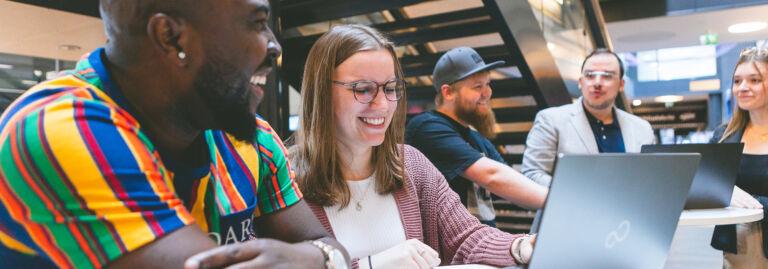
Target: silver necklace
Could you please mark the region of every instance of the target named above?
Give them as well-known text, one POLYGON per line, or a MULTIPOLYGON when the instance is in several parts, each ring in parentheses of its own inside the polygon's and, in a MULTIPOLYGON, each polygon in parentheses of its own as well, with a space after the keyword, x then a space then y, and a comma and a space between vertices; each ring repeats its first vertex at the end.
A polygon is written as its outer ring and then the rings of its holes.
POLYGON ((374 181, 375 183, 375 175, 370 181, 365 189, 366 190, 362 193, 360 193, 360 195, 359 199, 355 199, 355 208, 358 212, 362 211, 363 207, 361 203, 362 201, 365 197, 373 184, 374 181))

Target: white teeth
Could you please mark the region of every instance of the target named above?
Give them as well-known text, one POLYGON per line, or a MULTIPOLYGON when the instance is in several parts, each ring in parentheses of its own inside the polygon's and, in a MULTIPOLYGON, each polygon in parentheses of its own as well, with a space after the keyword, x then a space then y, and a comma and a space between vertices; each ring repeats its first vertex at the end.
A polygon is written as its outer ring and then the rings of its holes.
POLYGON ((250 83, 257 85, 262 86, 266 84, 267 77, 264 75, 257 75, 251 77, 250 83))
POLYGON ((380 125, 384 123, 384 118, 361 118, 363 121, 369 124, 374 125, 380 125))

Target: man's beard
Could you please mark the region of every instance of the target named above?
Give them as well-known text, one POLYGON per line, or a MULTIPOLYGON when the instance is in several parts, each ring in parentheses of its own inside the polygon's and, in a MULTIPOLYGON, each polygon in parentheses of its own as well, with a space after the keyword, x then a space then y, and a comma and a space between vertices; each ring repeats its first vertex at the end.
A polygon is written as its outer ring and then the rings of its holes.
POLYGON ((213 115, 214 123, 215 128, 223 131, 233 136, 238 140, 248 143, 253 143, 255 139, 257 124, 255 117, 251 112, 249 101, 253 93, 251 91, 250 78, 241 75, 242 71, 225 63, 216 59, 215 55, 211 55, 204 63, 195 80, 195 89, 213 115))
POLYGON ((584 101, 585 105, 593 109, 600 110, 605 109, 609 107, 614 104, 615 100, 618 95, 617 93, 617 95, 610 99, 609 99, 602 103, 594 103, 590 102, 587 98, 582 98, 584 101))
MULTIPOLYGON (((473 106, 459 100, 455 109, 455 113, 458 118, 475 128, 482 136, 492 140, 496 138, 495 126, 496 124, 495 115, 490 106, 487 106, 489 110, 482 114, 477 108, 476 104, 473 106)), ((460 95, 458 99, 461 99, 460 95)))

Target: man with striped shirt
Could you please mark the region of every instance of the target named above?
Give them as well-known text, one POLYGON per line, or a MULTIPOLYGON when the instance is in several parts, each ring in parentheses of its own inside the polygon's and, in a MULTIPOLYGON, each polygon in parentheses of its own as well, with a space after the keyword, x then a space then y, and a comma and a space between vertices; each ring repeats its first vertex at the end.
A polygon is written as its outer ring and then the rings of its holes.
MULTIPOLYGON (((261 269, 281 265, 293 268, 324 268, 344 249, 327 234, 302 199, 280 139, 266 122, 254 114, 262 93, 260 79, 270 72, 272 59, 282 52, 267 24, 269 9, 266 0, 197 1, 185 0, 101 0, 101 13, 110 42, 81 59, 74 70, 61 77, 33 87, 11 105, 0 117, 0 262, 12 268, 97 268, 106 267, 165 268, 217 266, 245 263, 261 269), (210 249, 215 249, 195 257, 190 256, 210 249), (258 237, 275 238, 250 240, 258 237)), ((343 268, 348 258, 335 259, 343 268)))

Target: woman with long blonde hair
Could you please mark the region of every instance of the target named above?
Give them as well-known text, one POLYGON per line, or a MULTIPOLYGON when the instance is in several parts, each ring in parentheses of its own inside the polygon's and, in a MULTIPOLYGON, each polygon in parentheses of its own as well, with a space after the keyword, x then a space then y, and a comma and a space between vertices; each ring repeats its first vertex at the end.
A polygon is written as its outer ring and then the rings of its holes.
POLYGON ((440 172, 417 149, 403 144, 405 119, 405 83, 393 44, 372 28, 360 25, 335 26, 314 44, 306 62, 302 87, 302 105, 300 113, 300 125, 293 138, 290 150, 297 180, 306 200, 322 223, 353 256, 353 267, 368 268, 429 268, 442 264, 484 264, 503 266, 525 263, 529 260, 535 236, 509 234, 482 224, 467 211, 440 172))
MULTIPOLYGON (((729 142, 736 143, 741 142, 745 144, 731 203, 731 207, 754 208, 762 208, 768 204, 768 63, 768 48, 749 48, 742 51, 733 75, 732 92, 735 103, 735 112, 732 118, 728 123, 715 129, 712 141, 718 143, 729 142)), ((712 246, 724 251, 724 268, 768 268, 768 248, 764 247, 767 234, 763 230, 768 227, 768 220, 764 219, 759 222, 722 226, 717 226, 713 235, 712 246)))

